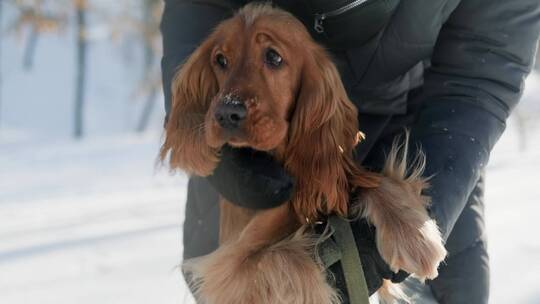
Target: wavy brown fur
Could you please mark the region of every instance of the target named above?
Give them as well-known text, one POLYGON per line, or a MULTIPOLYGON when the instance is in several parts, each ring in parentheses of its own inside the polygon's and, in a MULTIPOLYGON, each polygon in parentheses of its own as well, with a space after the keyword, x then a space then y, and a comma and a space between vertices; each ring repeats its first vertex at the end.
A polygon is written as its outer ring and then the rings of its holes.
POLYGON ((349 195, 351 191, 351 180, 355 178, 354 185, 365 188, 377 186, 377 180, 366 174, 362 174, 354 163, 353 152, 358 131, 357 110, 349 99, 343 86, 337 69, 325 51, 317 45, 313 45, 311 49, 306 54, 307 65, 302 75, 302 88, 299 94, 294 115, 290 127, 290 134, 285 154, 285 166, 292 175, 296 177, 297 189, 293 201, 295 212, 303 219, 315 220, 321 215, 336 213, 342 216, 348 215, 349 195))
POLYGON ((207 176, 213 171, 218 161, 218 155, 217 150, 212 148, 206 143, 204 134, 205 118, 211 100, 218 91, 217 81, 208 63, 208 59, 214 41, 211 37, 203 43, 187 60, 181 67, 173 80, 171 89, 172 95, 172 102, 170 114, 165 128, 166 136, 160 151, 160 157, 163 161, 168 158, 170 169, 181 169, 198 175, 207 176))
POLYGON ((271 245, 263 250, 252 253, 239 249, 243 246, 234 241, 220 246, 218 250, 206 256, 187 261, 183 266, 194 275, 194 283, 195 295, 201 303, 239 304, 252 304, 256 303, 273 304, 339 304, 340 300, 336 292, 326 281, 324 270, 318 263, 314 262, 313 250, 315 242, 304 229, 300 229, 290 237, 271 245))

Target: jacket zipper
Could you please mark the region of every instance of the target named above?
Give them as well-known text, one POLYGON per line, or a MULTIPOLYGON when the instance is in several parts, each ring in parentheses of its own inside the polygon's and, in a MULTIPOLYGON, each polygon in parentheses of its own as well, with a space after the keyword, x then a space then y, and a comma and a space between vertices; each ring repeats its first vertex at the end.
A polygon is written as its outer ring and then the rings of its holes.
POLYGON ((342 7, 336 9, 332 11, 324 13, 319 13, 315 15, 314 24, 314 28, 316 32, 320 34, 324 32, 323 22, 326 18, 330 17, 334 17, 342 14, 363 4, 369 0, 356 0, 342 7))

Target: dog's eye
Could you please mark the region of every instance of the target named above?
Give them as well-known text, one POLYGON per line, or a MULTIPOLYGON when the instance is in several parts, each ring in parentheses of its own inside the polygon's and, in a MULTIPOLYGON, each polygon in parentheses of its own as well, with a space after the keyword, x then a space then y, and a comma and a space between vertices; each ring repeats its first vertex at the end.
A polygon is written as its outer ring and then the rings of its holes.
POLYGON ((217 64, 223 69, 227 68, 228 62, 227 58, 222 54, 220 53, 218 54, 217 54, 215 59, 217 64))
POLYGON ((265 63, 274 68, 278 67, 282 64, 283 60, 283 59, 279 53, 272 49, 267 49, 265 55, 265 63))

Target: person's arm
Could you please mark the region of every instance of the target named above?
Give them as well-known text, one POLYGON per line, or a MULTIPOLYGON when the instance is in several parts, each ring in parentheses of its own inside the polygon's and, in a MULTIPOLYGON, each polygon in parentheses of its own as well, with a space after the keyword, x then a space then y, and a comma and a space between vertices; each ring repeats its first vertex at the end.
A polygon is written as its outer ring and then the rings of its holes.
POLYGON ((433 176, 429 193, 432 197, 431 211, 446 240, 463 209, 489 157, 489 153, 504 130, 506 120, 522 94, 524 79, 529 73, 532 66, 540 29, 540 2, 536 0, 467 0, 460 3, 442 28, 432 58, 432 66, 425 77, 424 89, 421 97, 424 102, 417 122, 412 129, 412 134, 421 145, 426 154, 426 176, 433 176))
MULTIPOLYGON (((430 187, 427 194, 433 199, 430 211, 440 228, 446 240, 449 236, 488 160, 491 150, 505 128, 505 121, 521 96, 524 79, 531 70, 540 28, 540 2, 536 0, 463 0, 442 28, 432 58, 432 65, 425 77, 423 92, 420 96, 424 104, 415 123, 411 128, 412 141, 419 145, 426 156, 425 176, 430 177, 430 187)), ((353 223, 352 227, 362 261, 370 295, 382 286, 382 278, 399 283, 409 275, 403 272, 393 274, 381 258, 376 248, 372 229, 363 221, 353 223)), ((342 278, 341 270, 334 266, 330 269, 338 278, 342 278)))
MULTIPOLYGON (((244 207, 255 209, 265 209, 275 207, 287 201, 291 196, 293 189, 293 180, 280 165, 275 162, 269 155, 249 149, 235 149, 225 146, 221 151, 221 160, 213 174, 207 178, 220 194, 229 201, 244 207)), ((192 1, 178 0, 166 0, 160 28, 162 33, 163 43, 163 57, 161 63, 166 115, 167 118, 171 107, 171 82, 178 68, 210 33, 219 22, 231 16, 243 1, 205 0, 192 1)))

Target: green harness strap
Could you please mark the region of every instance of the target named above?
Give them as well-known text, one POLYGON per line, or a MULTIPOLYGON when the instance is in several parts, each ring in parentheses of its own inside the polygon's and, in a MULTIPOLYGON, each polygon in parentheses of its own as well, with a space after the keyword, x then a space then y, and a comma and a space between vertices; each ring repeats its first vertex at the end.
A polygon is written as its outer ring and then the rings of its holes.
POLYGON ((352 231, 349 223, 343 218, 336 216, 331 216, 328 221, 334 230, 333 235, 336 243, 341 252, 341 265, 344 273, 350 304, 369 304, 369 295, 361 261, 352 231))

